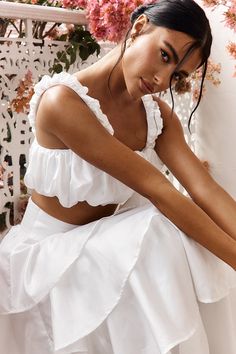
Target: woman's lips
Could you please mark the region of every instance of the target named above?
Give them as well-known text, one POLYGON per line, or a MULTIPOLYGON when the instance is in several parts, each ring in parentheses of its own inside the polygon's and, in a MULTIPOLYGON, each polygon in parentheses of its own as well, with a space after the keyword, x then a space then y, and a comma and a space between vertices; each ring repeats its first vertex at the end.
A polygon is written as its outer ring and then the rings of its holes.
POLYGON ((151 84, 150 84, 142 78, 140 78, 140 87, 141 91, 145 94, 151 94, 155 91, 154 90, 151 84))

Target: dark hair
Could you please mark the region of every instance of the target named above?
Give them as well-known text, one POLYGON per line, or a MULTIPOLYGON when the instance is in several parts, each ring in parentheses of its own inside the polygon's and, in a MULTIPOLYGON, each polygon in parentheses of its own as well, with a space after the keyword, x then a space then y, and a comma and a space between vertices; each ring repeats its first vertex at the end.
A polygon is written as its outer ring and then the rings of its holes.
MULTIPOLYGON (((207 68, 207 61, 211 51, 212 37, 209 22, 203 10, 197 3, 192 0, 158 0, 157 2, 147 5, 143 5, 137 8, 131 15, 131 24, 133 25, 136 20, 140 15, 145 14, 150 22, 154 25, 185 33, 195 40, 175 69, 177 70, 195 49, 200 48, 202 55, 202 59, 199 67, 203 66, 199 97, 197 103, 190 116, 189 125, 190 126, 191 119, 193 114, 196 110, 201 100, 203 85, 207 68)), ((125 37, 122 47, 121 54, 115 67, 123 57, 126 47, 126 42, 132 27, 132 25, 125 37)), ((172 111, 174 108, 173 94, 171 88, 171 84, 174 73, 170 79, 170 89, 172 101, 172 111)))

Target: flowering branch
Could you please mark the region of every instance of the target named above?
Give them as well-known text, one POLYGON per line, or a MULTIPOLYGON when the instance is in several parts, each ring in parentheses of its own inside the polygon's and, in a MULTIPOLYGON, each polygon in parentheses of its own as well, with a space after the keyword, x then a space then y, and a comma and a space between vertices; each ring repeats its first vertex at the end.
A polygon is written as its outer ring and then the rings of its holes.
POLYGON ((89 30, 92 34, 97 40, 103 40, 117 43, 121 41, 128 30, 130 26, 130 16, 134 9, 139 6, 145 4, 149 4, 155 2, 155 0, 111 0, 113 1, 105 0, 62 0, 62 6, 66 8, 81 8, 86 9, 88 21, 89 21, 89 30))
POLYGON ((20 80, 20 83, 17 89, 17 94, 16 98, 11 101, 11 105, 13 110, 18 113, 22 112, 23 113, 27 113, 27 112, 29 108, 29 103, 34 92, 33 86, 33 82, 32 73, 29 69, 22 80, 20 80))
MULTIPOLYGON (((214 11, 217 7, 223 7, 225 10, 223 14, 224 16, 224 20, 226 27, 230 28, 232 31, 236 33, 236 0, 201 0, 203 1, 203 5, 207 7, 211 7, 214 11)), ((235 61, 236 59, 236 42, 229 42, 226 48, 230 55, 235 61)), ((235 66, 235 71, 233 75, 235 78, 236 76, 236 64, 235 66)))
MULTIPOLYGON (((52 66, 49 70, 51 74, 60 72, 65 69, 67 72, 70 67, 76 60, 77 52, 82 60, 86 60, 90 54, 97 52, 97 56, 100 50, 100 46, 98 40, 108 41, 117 43, 121 41, 130 27, 130 16, 136 7, 145 4, 150 4, 157 0, 113 0, 111 1, 105 0, 23 0, 27 3, 50 6, 55 6, 73 9, 85 9, 86 11, 89 25, 87 30, 80 26, 60 24, 55 24, 48 30, 45 22, 37 22, 34 24, 35 36, 55 40, 68 41, 68 45, 66 45, 64 50, 58 52, 55 58, 52 66)), ((33 93, 32 85, 33 86, 32 74, 28 71, 25 77, 21 81, 17 91, 17 96, 11 103, 13 110, 19 113, 22 112, 27 113, 29 106, 29 102, 33 93)), ((201 70, 199 70, 188 79, 182 80, 176 84, 175 89, 177 93, 193 92, 193 96, 196 97, 199 90, 199 86, 201 74, 201 70)), ((206 79, 212 82, 215 86, 219 85, 220 81, 217 76, 220 72, 220 65, 210 62, 208 68, 206 79)), ((227 0, 203 0, 206 6, 215 7, 221 5, 226 6, 227 0)), ((229 19, 233 18, 234 10, 234 6, 228 6, 227 25, 233 26, 229 19)), ((227 48, 233 57, 236 58, 236 47, 234 43, 230 43, 227 48)), ((233 5, 236 0, 231 0, 233 5)))
MULTIPOLYGON (((236 60, 236 43, 232 42, 229 42, 227 46, 226 47, 231 57, 235 60, 236 60)), ((236 64, 235 67, 235 71, 233 77, 236 77, 236 64)))
MULTIPOLYGON (((176 83, 175 87, 175 91, 179 94, 183 94, 187 92, 192 92, 193 100, 197 100, 199 96, 199 90, 202 78, 202 69, 200 68, 194 72, 187 78, 185 78, 176 83)), ((221 82, 218 76, 221 72, 221 65, 220 63, 216 64, 212 60, 208 60, 208 65, 206 75, 206 80, 207 80, 213 84, 214 86, 218 86, 221 82)), ((204 94, 206 90, 205 85, 203 85, 203 94, 204 94)))

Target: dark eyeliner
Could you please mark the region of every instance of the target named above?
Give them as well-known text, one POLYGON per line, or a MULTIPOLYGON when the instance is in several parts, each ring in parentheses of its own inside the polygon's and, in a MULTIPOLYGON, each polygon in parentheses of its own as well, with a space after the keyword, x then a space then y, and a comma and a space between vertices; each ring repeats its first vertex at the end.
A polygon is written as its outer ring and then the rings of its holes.
POLYGON ((170 61, 170 57, 168 53, 163 49, 159 50, 161 51, 161 56, 164 62, 167 63, 170 61), (165 56, 167 59, 166 61, 164 58, 165 56))

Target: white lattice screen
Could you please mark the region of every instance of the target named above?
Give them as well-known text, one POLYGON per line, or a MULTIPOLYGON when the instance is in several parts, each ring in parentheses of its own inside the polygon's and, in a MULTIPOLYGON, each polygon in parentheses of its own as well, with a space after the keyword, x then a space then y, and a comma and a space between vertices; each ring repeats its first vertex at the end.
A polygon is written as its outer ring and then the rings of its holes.
MULTIPOLYGON (((4 37, 0 37, 0 85, 1 93, 0 116, 0 164, 3 176, 0 186, 0 216, 5 219, 7 230, 10 226, 10 214, 9 203, 13 203, 14 207, 14 221, 18 216, 18 210, 17 206, 20 195, 20 176, 24 174, 25 166, 27 164, 28 152, 32 137, 29 126, 26 114, 11 112, 10 103, 16 96, 16 90, 20 81, 25 75, 29 68, 36 83, 42 75, 49 74, 49 70, 58 51, 65 47, 66 42, 48 40, 42 41, 33 38, 32 29, 32 20, 51 21, 64 23, 85 24, 86 20, 84 14, 79 11, 73 11, 22 4, 12 3, 0 2, 0 12, 2 17, 24 19, 25 33, 24 38, 14 38, 14 36, 4 37)), ((187 94, 184 96, 175 96, 175 110, 180 116, 184 126, 187 127, 187 121, 191 112, 190 96, 187 94)), ((78 61, 74 66, 70 68, 70 72, 78 70, 83 66, 89 65, 98 59, 95 55, 85 62, 78 61)), ((186 140, 191 144, 190 137, 186 128, 186 140)), ((107 45, 102 47, 102 54, 107 51, 107 45)), ((182 189, 175 180, 176 188, 182 189)), ((0 230, 2 237, 6 231, 0 230)))

